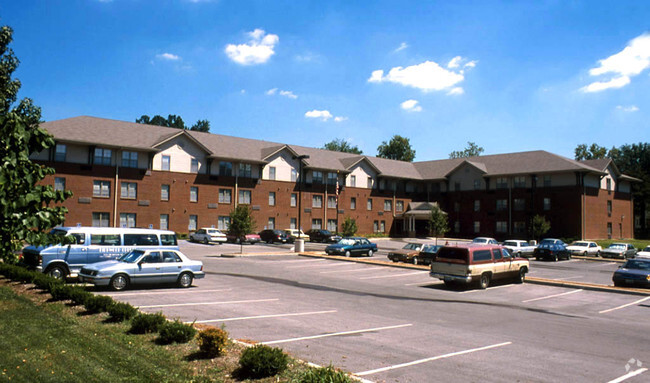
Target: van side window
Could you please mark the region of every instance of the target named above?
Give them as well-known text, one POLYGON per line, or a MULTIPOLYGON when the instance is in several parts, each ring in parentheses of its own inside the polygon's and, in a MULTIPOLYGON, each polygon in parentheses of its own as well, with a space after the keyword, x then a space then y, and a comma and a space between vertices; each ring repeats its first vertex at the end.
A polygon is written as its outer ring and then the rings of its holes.
POLYGON ((490 250, 478 250, 473 253, 473 260, 474 262, 481 261, 490 261, 492 258, 490 250))
POLYGON ((120 238, 119 234, 91 234, 91 245, 120 246, 120 238))
POLYGON ((177 239, 176 235, 172 234, 161 234, 161 241, 162 245, 169 246, 177 246, 177 239))
POLYGON ((124 246, 157 246, 159 245, 157 236, 154 234, 124 234, 124 246))
POLYGON ((83 233, 73 233, 66 236, 68 237, 72 237, 73 239, 72 245, 73 244, 84 244, 85 242, 85 234, 83 233))
POLYGON ((163 262, 167 263, 180 262, 182 261, 178 255, 174 252, 168 251, 163 251, 163 262))

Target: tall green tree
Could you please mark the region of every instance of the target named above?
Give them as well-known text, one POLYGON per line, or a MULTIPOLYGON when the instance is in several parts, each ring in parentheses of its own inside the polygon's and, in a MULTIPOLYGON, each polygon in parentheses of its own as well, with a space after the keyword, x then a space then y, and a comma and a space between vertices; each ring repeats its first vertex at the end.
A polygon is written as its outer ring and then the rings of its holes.
POLYGON ((190 129, 190 130, 204 132, 209 132, 210 130, 210 122, 207 120, 198 120, 190 129))
POLYGON ((0 149, 0 240, 0 259, 11 264, 17 261, 16 252, 26 242, 38 245, 61 240, 48 234, 49 229, 63 223, 68 209, 57 204, 63 201, 73 194, 68 191, 55 191, 51 185, 38 184, 47 176, 54 174, 54 169, 33 162, 29 159, 30 154, 44 151, 55 145, 54 139, 43 129, 39 128, 41 115, 40 108, 33 105, 32 100, 26 98, 15 104, 21 84, 18 79, 11 78, 19 63, 9 45, 12 41, 13 29, 4 25, 0 30, 0 134, 2 138, 0 149))
POLYGON ((543 235, 547 233, 551 229, 551 225, 549 221, 543 216, 539 215, 535 215, 532 219, 530 230, 530 233, 533 238, 539 241, 543 235))
MULTIPOLYGON (((252 216, 250 207, 247 205, 238 205, 230 214, 230 225, 228 231, 229 234, 240 240, 240 243, 243 247, 243 240, 246 234, 254 233, 253 232, 255 229, 255 222, 252 216)), ((240 251, 242 249, 240 246, 240 251)))
POLYGON ((346 217, 342 225, 342 232, 343 236, 349 237, 350 236, 354 236, 358 230, 358 226, 355 219, 354 219, 350 217, 346 217))
POLYGON ((484 148, 480 147, 473 142, 467 142, 468 146, 464 150, 460 151, 452 151, 449 155, 449 159, 460 158, 465 158, 479 156, 484 152, 484 148))
POLYGON ((448 219, 447 215, 438 205, 434 205, 431 209, 431 212, 428 224, 430 232, 435 238, 437 245, 437 237, 443 237, 449 230, 448 219))
POLYGON ((352 146, 347 140, 337 138, 327 143, 323 147, 323 149, 334 151, 350 153, 357 154, 362 154, 362 151, 356 146, 352 146))
POLYGON ((381 145, 377 149, 378 153, 377 156, 383 158, 412 162, 415 157, 415 150, 411 146, 410 141, 408 138, 398 135, 394 135, 389 142, 383 141, 381 145))
POLYGON ((581 160, 602 159, 608 156, 608 152, 606 148, 598 145, 593 142, 589 147, 585 144, 581 144, 576 147, 574 153, 575 151, 575 159, 580 161, 581 160))
POLYGON ((207 120, 198 120, 195 124, 188 128, 184 122, 181 116, 174 115, 170 114, 167 118, 157 115, 150 117, 147 115, 143 115, 135 120, 136 123, 146 124, 153 125, 176 128, 185 130, 189 130, 205 132, 209 132, 210 128, 210 122, 207 120))

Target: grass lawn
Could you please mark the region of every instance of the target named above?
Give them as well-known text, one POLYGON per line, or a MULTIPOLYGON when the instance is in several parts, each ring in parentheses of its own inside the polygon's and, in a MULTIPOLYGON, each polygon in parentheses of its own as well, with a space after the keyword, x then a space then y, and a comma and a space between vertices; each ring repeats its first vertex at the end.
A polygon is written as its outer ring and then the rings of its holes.
POLYGON ((607 240, 601 240, 595 241, 604 249, 606 248, 613 243, 629 243, 633 245, 636 249, 643 250, 646 246, 650 246, 650 240, 622 240, 611 239, 607 240))
MULTIPOLYGON (((107 314, 87 315, 81 307, 75 307, 59 302, 49 302, 50 295, 32 287, 0 279, 0 382, 10 381, 25 382, 236 382, 232 375, 238 366, 238 362, 243 346, 230 344, 225 356, 212 359, 201 359, 196 339, 187 344, 158 345, 154 342, 156 335, 136 335, 126 334, 131 325, 127 323, 107 323, 107 314)), ((257 380, 255 382, 290 382, 307 369, 303 362, 291 361, 289 371, 280 376, 257 380)))

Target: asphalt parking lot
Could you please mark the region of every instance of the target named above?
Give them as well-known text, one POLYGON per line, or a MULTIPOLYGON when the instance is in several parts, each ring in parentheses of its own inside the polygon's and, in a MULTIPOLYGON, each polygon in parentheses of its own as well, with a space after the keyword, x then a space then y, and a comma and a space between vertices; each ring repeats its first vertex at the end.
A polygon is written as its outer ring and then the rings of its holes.
MULTIPOLYGON (((647 382, 650 378, 647 368, 650 364, 650 326, 647 320, 650 308, 650 297, 532 284, 501 284, 486 289, 448 289, 440 282, 429 277, 426 270, 406 269, 291 255, 287 245, 244 246, 244 251, 257 252, 259 248, 276 255, 223 258, 220 253, 239 252, 239 245, 204 245, 181 243, 181 250, 191 257, 203 261, 207 275, 190 289, 156 288, 104 293, 137 306, 148 312, 162 311, 167 317, 225 327, 232 338, 259 342, 280 347, 298 357, 320 365, 332 364, 367 380, 378 382, 487 381, 554 382, 647 382)), ((573 261, 556 263, 531 261, 531 275, 557 276, 577 280, 581 278, 609 278, 617 263, 573 261)))

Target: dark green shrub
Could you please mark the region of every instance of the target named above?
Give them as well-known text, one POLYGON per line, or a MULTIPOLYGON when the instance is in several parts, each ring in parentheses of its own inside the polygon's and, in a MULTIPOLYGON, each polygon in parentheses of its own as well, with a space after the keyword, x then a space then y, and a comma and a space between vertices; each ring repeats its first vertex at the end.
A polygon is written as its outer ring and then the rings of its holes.
POLYGON ((131 321, 131 328, 128 332, 135 334, 141 334, 158 332, 160 327, 166 322, 165 316, 161 313, 150 314, 142 313, 144 314, 139 314, 133 317, 131 321))
POLYGON ((243 351, 239 361, 240 367, 240 372, 244 375, 251 378, 261 378, 273 376, 287 369, 288 363, 288 356, 279 348, 274 348, 264 345, 257 345, 243 351))
POLYGON ((341 371, 336 369, 330 365, 329 367, 311 368, 306 371, 297 379, 296 383, 352 383, 353 381, 347 374, 341 371))
POLYGON ((71 286, 63 284, 53 284, 50 289, 50 293, 52 296, 53 300, 58 301, 68 300, 69 298, 69 290, 71 286))
POLYGON ((97 313, 106 312, 111 305, 114 304, 114 300, 111 297, 102 295, 91 295, 86 298, 83 304, 87 311, 91 313, 97 313))
POLYGON ((68 299, 70 299, 73 304, 80 305, 85 305, 86 300, 94 296, 93 294, 87 291, 81 286, 70 286, 68 293, 68 299))
POLYGON ((174 320, 173 322, 164 322, 159 329, 159 337, 157 341, 164 344, 177 343, 186 343, 190 341, 196 334, 197 330, 191 325, 186 324, 178 320, 174 320))
POLYGON ((228 341, 228 334, 225 330, 218 328, 209 328, 199 332, 198 337, 199 350, 204 354, 211 357, 219 356, 225 353, 225 348, 228 341))
POLYGON ((43 290, 51 291, 53 285, 60 285, 64 283, 62 281, 51 277, 45 274, 39 273, 35 275, 32 281, 37 288, 43 290))
POLYGON ((113 302, 108 308, 107 310, 109 314, 112 321, 117 322, 121 322, 132 318, 138 313, 137 309, 128 303, 118 302, 113 302))

